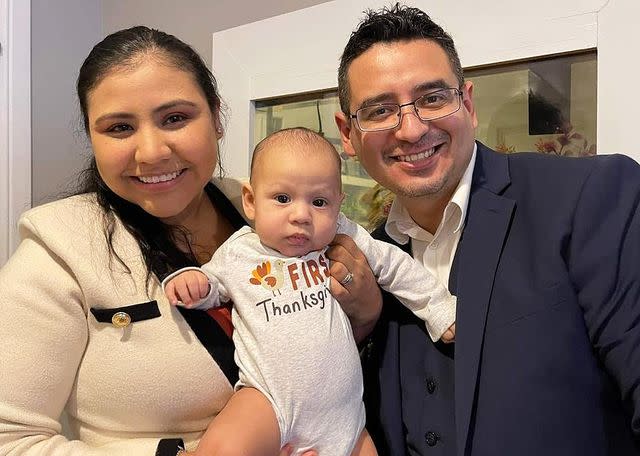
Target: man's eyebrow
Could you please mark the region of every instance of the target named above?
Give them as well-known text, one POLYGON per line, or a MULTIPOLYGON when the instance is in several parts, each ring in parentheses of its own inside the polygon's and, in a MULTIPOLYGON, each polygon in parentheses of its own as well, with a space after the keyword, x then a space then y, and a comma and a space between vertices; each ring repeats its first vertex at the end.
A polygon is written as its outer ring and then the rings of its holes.
POLYGON ((449 88, 452 86, 443 79, 438 79, 438 80, 426 82, 417 86, 414 90, 415 93, 426 92, 432 90, 436 90, 449 88))
MULTIPOLYGON (((429 81, 419 84, 413 88, 413 94, 422 94, 432 90, 436 90, 448 88, 451 86, 443 79, 436 79, 438 80, 429 81)), ((386 92, 375 96, 365 99, 357 109, 383 103, 397 103, 397 98, 392 92, 386 92)))
POLYGON ((358 109, 378 104, 385 103, 395 103, 396 100, 394 94, 389 92, 390 93, 383 93, 366 99, 359 105, 358 109))

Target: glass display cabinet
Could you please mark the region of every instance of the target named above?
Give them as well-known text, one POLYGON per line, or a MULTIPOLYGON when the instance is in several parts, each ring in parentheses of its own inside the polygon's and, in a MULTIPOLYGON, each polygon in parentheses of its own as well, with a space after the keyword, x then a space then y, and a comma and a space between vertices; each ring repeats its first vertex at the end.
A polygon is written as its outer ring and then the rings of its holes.
MULTIPOLYGON (((516 153, 522 151, 536 151, 542 153, 572 156, 594 155, 596 151, 596 108, 597 64, 595 50, 478 68, 465 69, 465 78, 474 84, 473 98, 479 122, 476 133, 476 138, 491 148, 504 153, 516 153)), ((253 139, 254 145, 269 134, 283 128, 302 126, 320 133, 335 146, 343 160, 342 166, 343 188, 346 195, 342 209, 345 214, 371 230, 383 218, 393 196, 370 179, 357 160, 349 157, 343 151, 338 130, 334 121, 334 113, 340 110, 336 89, 266 100, 256 100, 253 139)))

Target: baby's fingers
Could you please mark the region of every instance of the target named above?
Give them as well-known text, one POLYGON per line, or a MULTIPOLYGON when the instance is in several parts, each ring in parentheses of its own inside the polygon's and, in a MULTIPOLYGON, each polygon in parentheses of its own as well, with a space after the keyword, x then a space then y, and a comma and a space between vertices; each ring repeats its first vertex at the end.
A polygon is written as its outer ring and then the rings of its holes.
POLYGON ((175 279, 175 286, 176 294, 178 298, 182 303, 185 307, 189 308, 193 305, 195 300, 198 299, 196 289, 196 295, 193 294, 192 291, 193 286, 191 282, 180 277, 175 279))
POLYGON ((445 331, 441 338, 444 343, 451 343, 455 341, 455 322, 450 328, 445 331))
POLYGON ((202 299, 208 296, 210 289, 210 285, 207 277, 203 274, 198 274, 197 279, 197 295, 198 299, 202 299))
POLYGON ((172 280, 167 283, 165 287, 165 293, 171 305, 178 305, 179 298, 176 293, 174 281, 172 280))

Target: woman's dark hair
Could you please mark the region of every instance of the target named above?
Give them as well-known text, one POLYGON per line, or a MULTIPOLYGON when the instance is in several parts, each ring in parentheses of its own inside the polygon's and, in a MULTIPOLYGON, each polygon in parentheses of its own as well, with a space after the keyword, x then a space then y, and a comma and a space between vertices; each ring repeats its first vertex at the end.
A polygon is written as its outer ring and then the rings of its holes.
MULTIPOLYGON (((188 45, 172 35, 142 26, 137 26, 113 33, 94 46, 80 68, 77 84, 77 92, 86 134, 90 136, 88 116, 88 98, 92 90, 113 71, 137 65, 146 56, 153 56, 159 58, 181 70, 190 73, 204 94, 214 119, 220 119, 223 104, 218 92, 216 80, 197 52, 188 45)), ((142 252, 147 269, 147 282, 153 272, 161 279, 170 272, 184 266, 197 264, 195 255, 188 240, 188 234, 184 228, 167 225, 138 206, 116 195, 106 184, 99 174, 95 158, 91 157, 89 166, 82 172, 77 194, 86 193, 95 193, 99 204, 104 211, 104 232, 111 253, 126 270, 130 272, 129 268, 120 257, 113 247, 113 237, 116 225, 116 217, 120 219, 124 226, 135 238, 142 252), (185 245, 189 246, 189 251, 185 252, 178 248, 178 239, 185 245)), ((223 168, 219 165, 221 174, 223 168)))
POLYGON ((358 26, 356 30, 352 32, 340 59, 338 74, 338 92, 341 110, 349 115, 350 92, 347 75, 348 70, 351 63, 375 44, 420 39, 431 40, 440 46, 448 56, 451 66, 460 86, 464 84, 463 70, 452 38, 422 10, 397 3, 392 7, 384 7, 378 11, 370 10, 365 11, 365 16, 358 26))

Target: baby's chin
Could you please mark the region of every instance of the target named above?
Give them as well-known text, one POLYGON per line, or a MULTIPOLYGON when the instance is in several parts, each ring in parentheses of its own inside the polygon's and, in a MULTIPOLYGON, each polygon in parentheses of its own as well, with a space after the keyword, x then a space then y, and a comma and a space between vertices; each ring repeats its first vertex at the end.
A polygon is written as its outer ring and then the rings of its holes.
POLYGON ((309 234, 300 232, 291 235, 278 237, 268 236, 260 237, 261 243, 267 247, 278 252, 282 255, 288 257, 302 257, 314 252, 318 252, 324 250, 333 240, 335 236, 335 232, 320 233, 320 235, 309 234))
POLYGON ((287 257, 302 257, 314 252, 323 250, 314 245, 310 245, 308 242, 307 245, 302 245, 298 246, 289 244, 278 246, 281 248, 274 248, 283 255, 287 257))
POLYGON ((281 250, 277 249, 281 254, 287 257, 303 257, 319 249, 301 249, 285 248, 281 250))

